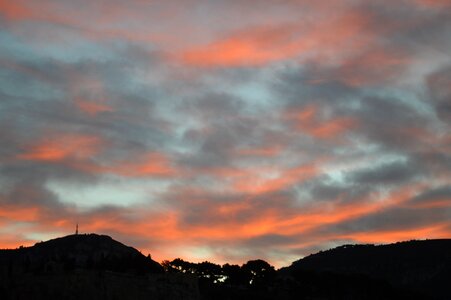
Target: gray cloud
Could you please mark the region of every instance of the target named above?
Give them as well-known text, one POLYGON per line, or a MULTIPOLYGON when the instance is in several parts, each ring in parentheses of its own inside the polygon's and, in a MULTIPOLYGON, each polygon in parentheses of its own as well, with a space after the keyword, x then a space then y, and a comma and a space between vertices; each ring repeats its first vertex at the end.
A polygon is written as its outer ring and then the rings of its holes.
POLYGON ((440 119, 445 122, 449 123, 451 119, 451 67, 448 66, 428 76, 427 81, 428 86, 431 100, 435 108, 437 114, 440 119))
POLYGON ((388 163, 383 165, 377 166, 363 170, 361 169, 356 171, 352 173, 347 176, 347 180, 355 184, 376 185, 382 184, 387 185, 396 185, 403 184, 409 182, 413 179, 418 176, 417 171, 413 163, 405 162, 396 162, 392 163, 388 163))
POLYGON ((443 186, 440 186, 436 188, 430 189, 414 197, 412 200, 413 203, 426 203, 430 201, 442 200, 451 201, 451 186, 447 185, 443 186))

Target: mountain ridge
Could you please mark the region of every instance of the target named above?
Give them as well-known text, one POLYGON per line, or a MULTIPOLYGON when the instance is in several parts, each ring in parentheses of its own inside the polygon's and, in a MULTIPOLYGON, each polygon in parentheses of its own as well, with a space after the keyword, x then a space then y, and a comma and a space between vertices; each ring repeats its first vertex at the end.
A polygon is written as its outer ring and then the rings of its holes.
POLYGON ((289 266, 278 270, 282 275, 299 274, 307 272, 313 272, 323 274, 333 274, 343 276, 364 276, 374 280, 384 280, 394 287, 422 293, 430 297, 445 299, 451 295, 446 282, 451 280, 451 239, 433 239, 429 240, 415 240, 379 245, 368 244, 358 245, 346 245, 309 255, 294 262, 289 266))
POLYGON ((207 262, 194 264, 178 259, 161 265, 132 247, 123 244, 106 235, 90 234, 76 234, 36 243, 34 246, 0 250, 0 298, 5 299, 89 299, 225 299, 372 299, 449 299, 451 295, 447 288, 451 278, 451 239, 417 240, 380 245, 366 244, 341 246, 309 255, 294 262, 289 266, 267 273, 273 267, 261 260, 250 261, 242 266, 226 264, 222 266, 207 262), (237 279, 252 269, 255 273, 256 283, 237 280, 227 280, 223 282, 211 280, 233 273, 237 279), (258 266, 255 270, 249 267, 251 263, 258 266))

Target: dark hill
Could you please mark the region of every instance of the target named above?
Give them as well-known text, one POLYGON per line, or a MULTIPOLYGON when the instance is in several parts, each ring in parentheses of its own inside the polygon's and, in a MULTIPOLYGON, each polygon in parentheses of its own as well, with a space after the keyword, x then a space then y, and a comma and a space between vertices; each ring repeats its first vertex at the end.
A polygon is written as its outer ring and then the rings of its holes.
POLYGON ((108 236, 93 234, 85 234, 81 235, 71 235, 35 244, 31 247, 20 248, 15 250, 0 250, 0 261, 4 267, 7 265, 13 272, 32 272, 36 273, 78 269, 97 269, 129 273, 163 273, 163 268, 159 264, 148 257, 143 256, 139 251, 131 247, 126 246, 108 236))
POLYGON ((451 299, 449 284, 451 280, 451 240, 410 241, 387 245, 347 245, 308 256, 295 262, 290 266, 275 272, 272 266, 261 260, 250 261, 242 266, 226 264, 222 266, 207 262, 195 264, 176 259, 165 264, 166 273, 161 265, 132 248, 103 235, 90 234, 86 235, 72 235, 13 250, 0 250, 0 299, 119 299, 123 300, 156 299, 262 299, 308 299, 312 300, 345 299, 371 300, 386 299, 451 299))
POLYGON ((390 286, 401 291, 410 291, 419 299, 451 299, 451 291, 449 287, 451 280, 451 239, 411 241, 385 245, 347 245, 310 255, 293 263, 290 267, 284 268, 278 271, 282 274, 302 278, 305 282, 315 277, 328 276, 343 279, 348 277, 349 281, 367 279, 374 282, 386 283, 390 286))
POLYGON ((0 250, 0 299, 134 299, 198 299, 197 279, 193 278, 172 276, 165 274, 162 266, 150 258, 143 255, 136 249, 124 245, 108 236, 92 234, 86 235, 72 235, 35 244, 31 247, 23 247, 13 250, 0 250))

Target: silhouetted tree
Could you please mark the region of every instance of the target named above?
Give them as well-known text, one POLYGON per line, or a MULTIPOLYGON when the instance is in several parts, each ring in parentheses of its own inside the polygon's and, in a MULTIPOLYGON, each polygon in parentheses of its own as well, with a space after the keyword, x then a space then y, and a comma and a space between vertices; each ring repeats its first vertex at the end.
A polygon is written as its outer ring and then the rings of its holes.
POLYGON ((225 277, 225 279, 224 283, 231 285, 247 285, 249 284, 249 280, 247 280, 247 277, 239 265, 235 265, 225 264, 222 267, 222 272, 225 277))
POLYGON ((175 272, 178 270, 175 270, 171 264, 172 263, 168 260, 163 260, 161 263, 162 266, 165 272, 175 272))
POLYGON ((172 271, 170 272, 190 273, 194 274, 197 273, 196 263, 187 262, 182 259, 178 258, 175 259, 169 262, 168 261, 162 262, 166 265, 162 266, 167 270, 172 271))
POLYGON ((275 271, 274 267, 265 261, 260 259, 258 260, 253 260, 249 261, 241 267, 242 271, 245 273, 249 283, 254 286, 261 286, 271 284, 274 279, 276 275, 276 271, 275 271))
POLYGON ((212 283, 217 283, 222 274, 221 266, 207 261, 198 264, 196 264, 196 270, 195 270, 198 276, 208 280, 205 280, 212 283))

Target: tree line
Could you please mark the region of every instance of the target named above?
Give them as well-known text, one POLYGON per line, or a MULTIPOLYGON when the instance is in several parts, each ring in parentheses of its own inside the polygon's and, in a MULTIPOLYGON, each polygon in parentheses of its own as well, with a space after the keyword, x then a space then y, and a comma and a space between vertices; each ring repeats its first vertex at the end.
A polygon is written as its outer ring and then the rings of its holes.
POLYGON ((177 258, 171 261, 166 260, 161 263, 166 272, 174 272, 178 273, 191 274, 198 277, 201 283, 207 283, 227 285, 238 286, 256 286, 266 286, 272 282, 276 276, 275 268, 265 261, 260 259, 256 260, 251 260, 242 265, 228 264, 220 265, 206 261, 198 263, 189 262, 179 258, 177 258))

